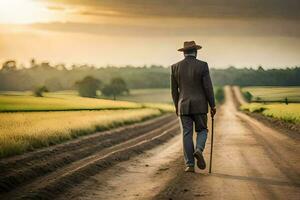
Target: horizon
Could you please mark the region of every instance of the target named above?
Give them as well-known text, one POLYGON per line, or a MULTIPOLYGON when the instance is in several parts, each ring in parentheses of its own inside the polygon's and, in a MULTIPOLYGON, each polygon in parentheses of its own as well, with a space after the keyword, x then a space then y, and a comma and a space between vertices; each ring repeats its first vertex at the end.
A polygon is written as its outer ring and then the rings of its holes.
POLYGON ((0 2, 0 63, 13 59, 21 63, 28 63, 30 59, 34 58, 39 61, 46 61, 52 63, 64 63, 68 66, 75 64, 86 64, 98 66, 122 66, 131 65, 135 66, 154 65, 170 66, 183 58, 182 53, 176 51, 182 47, 184 41, 194 40, 203 47, 198 54, 198 59, 207 61, 211 68, 226 68, 233 65, 238 68, 262 66, 266 69, 292 67, 300 65, 299 57, 300 53, 300 15, 297 11, 300 6, 300 2, 293 0, 282 2, 268 0, 263 2, 246 0, 242 1, 231 0, 225 4, 220 0, 216 0, 209 2, 191 0, 184 2, 177 0, 171 5, 166 0, 150 2, 143 2, 135 0, 110 0, 99 1, 91 0, 85 1, 77 0, 73 1, 67 0, 12 0, 0 2))

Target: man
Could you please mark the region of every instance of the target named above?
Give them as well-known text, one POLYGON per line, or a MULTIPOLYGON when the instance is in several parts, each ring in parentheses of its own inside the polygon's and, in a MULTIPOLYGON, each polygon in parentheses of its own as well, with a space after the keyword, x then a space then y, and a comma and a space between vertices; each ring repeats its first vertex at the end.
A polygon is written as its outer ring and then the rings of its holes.
POLYGON ((213 88, 209 72, 208 64, 200 60, 196 59, 197 55, 197 50, 201 49, 202 47, 198 45, 194 41, 184 42, 184 47, 177 50, 184 53, 185 58, 181 61, 171 66, 171 88, 173 101, 176 109, 176 113, 180 118, 181 126, 183 134, 183 142, 184 156, 186 167, 185 172, 194 172, 195 158, 197 159, 197 166, 201 169, 206 169, 206 164, 203 155, 203 150, 204 150, 207 137, 207 123, 208 103, 211 109, 211 116, 213 117, 216 112, 213 88), (193 126, 195 126, 195 130, 197 133, 196 146, 194 149, 193 136, 193 126))

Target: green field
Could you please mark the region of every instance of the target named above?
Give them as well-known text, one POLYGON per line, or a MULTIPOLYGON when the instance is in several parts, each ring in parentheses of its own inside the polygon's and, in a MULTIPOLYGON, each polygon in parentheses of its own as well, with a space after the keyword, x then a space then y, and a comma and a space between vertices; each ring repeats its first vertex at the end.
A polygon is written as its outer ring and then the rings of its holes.
POLYGON ((52 112, 28 112, 6 113, 0 113, 0 158, 21 153, 38 148, 60 143, 62 142, 79 136, 113 128, 126 124, 130 124, 135 122, 139 122, 162 114, 159 109, 143 108, 145 109, 116 110, 114 111, 109 110, 97 111, 74 111, 52 112))
POLYGON ((242 92, 246 92, 246 91, 250 92, 253 96, 253 100, 257 100, 257 98, 258 98, 263 101, 283 101, 287 96, 288 100, 295 101, 300 101, 300 87, 244 87, 243 89, 242 87, 242 92))
MULTIPOLYGON (((167 88, 164 88, 160 89, 136 89, 130 90, 130 94, 125 96, 121 96, 117 98, 120 100, 124 100, 127 101, 143 103, 150 103, 148 102, 155 103, 166 103, 171 104, 173 103, 171 95, 171 90, 167 88)), ((214 96, 216 97, 216 101, 217 103, 221 103, 223 99, 224 94, 223 93, 222 87, 219 87, 215 86, 214 88, 214 92, 217 93, 217 91, 221 92, 222 94, 221 98, 220 95, 221 94, 214 96)))
POLYGON ((84 110, 92 110, 135 109, 150 106, 152 109, 157 103, 157 108, 167 109, 166 111, 172 110, 172 106, 173 105, 169 104, 171 100, 170 93, 168 89, 145 89, 141 90, 132 90, 130 95, 123 96, 117 97, 117 101, 114 101, 106 97, 92 98, 86 98, 78 96, 76 91, 69 91, 57 92, 45 93, 43 97, 37 97, 33 96, 31 92, 4 92, 0 93, 0 112, 15 111, 61 111, 84 110))
MULTIPOLYGON (((293 123, 300 123, 300 103, 290 103, 287 105, 283 103, 265 103, 267 104, 259 103, 250 103, 241 106, 241 109, 252 112, 260 113, 266 116, 282 120, 283 121, 293 123)), ((242 92, 249 91, 253 96, 253 100, 259 100, 268 102, 269 101, 282 101, 286 98, 291 101, 300 101, 300 87, 246 87, 242 88, 242 92)))
MULTIPOLYGON (((32 92, 0 92, 0 112, 29 111, 61 111, 84 110, 102 110, 131 109, 135 109, 144 107, 148 107, 153 108, 153 107, 160 108, 166 111, 172 111, 175 109, 173 107, 170 89, 167 88, 163 89, 134 89, 130 90, 130 94, 128 95, 117 96, 117 100, 112 102, 112 98, 101 96, 97 98, 86 98, 78 96, 77 91, 66 91, 45 93, 43 97, 36 97, 32 95, 32 92)), ((218 89, 216 86, 215 93, 218 89)))
MULTIPOLYGON (((170 89, 166 88, 161 88, 163 89, 131 89, 129 95, 125 95, 117 97, 118 100, 122 100, 134 102, 145 103, 172 103, 171 93, 170 89)), ((106 98, 108 97, 104 97, 102 98, 106 98)))
POLYGON ((25 92, 21 93, 0 94, 0 111, 43 111, 66 110, 78 110, 93 109, 97 110, 114 109, 121 109, 140 108, 142 104, 133 103, 135 102, 118 101, 114 101, 102 99, 86 98, 80 97, 72 93, 46 93, 44 97, 35 97, 25 92))

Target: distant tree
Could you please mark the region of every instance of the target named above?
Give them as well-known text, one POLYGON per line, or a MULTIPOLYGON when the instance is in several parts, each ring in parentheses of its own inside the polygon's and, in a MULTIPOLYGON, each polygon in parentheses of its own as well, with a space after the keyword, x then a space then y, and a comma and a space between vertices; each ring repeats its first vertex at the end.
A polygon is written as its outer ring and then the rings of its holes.
POLYGON ((33 94, 37 97, 43 97, 43 93, 46 92, 48 92, 48 89, 44 86, 38 86, 40 87, 36 87, 33 92, 35 93, 33 94))
POLYGON ((126 82, 123 79, 118 77, 119 78, 115 78, 111 79, 110 84, 105 85, 102 89, 101 91, 103 95, 108 96, 113 96, 113 99, 116 100, 117 95, 120 95, 124 93, 129 93, 129 88, 128 90, 126 82))
POLYGON ((247 91, 243 93, 243 95, 245 98, 247 102, 251 102, 253 97, 253 95, 248 91, 247 91))
POLYGON ((4 62, 2 66, 2 70, 5 71, 13 71, 17 70, 16 61, 12 60, 7 60, 9 61, 4 62))
POLYGON ((258 67, 258 71, 264 71, 264 69, 261 65, 258 67))
POLYGON ((97 93, 97 89, 98 91, 100 89, 102 84, 101 80, 95 78, 91 76, 86 76, 83 80, 79 81, 78 80, 75 84, 78 89, 79 95, 85 97, 96 97, 97 93))

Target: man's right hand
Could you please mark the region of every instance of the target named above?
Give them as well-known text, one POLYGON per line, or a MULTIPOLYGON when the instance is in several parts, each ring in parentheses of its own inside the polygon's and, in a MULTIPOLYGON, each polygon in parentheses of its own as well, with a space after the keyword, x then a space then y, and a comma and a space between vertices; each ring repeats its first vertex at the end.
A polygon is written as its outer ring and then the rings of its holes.
POLYGON ((211 116, 213 119, 216 113, 216 108, 214 107, 215 108, 211 108, 210 113, 211 111, 211 116))

